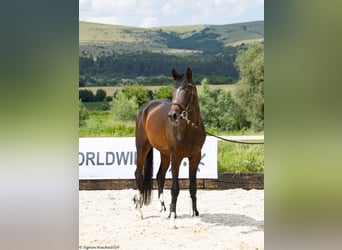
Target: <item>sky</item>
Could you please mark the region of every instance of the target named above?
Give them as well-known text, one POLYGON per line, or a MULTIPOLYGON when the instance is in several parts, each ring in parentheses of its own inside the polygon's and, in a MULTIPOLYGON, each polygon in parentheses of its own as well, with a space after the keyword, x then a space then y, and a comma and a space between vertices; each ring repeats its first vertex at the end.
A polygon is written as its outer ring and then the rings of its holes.
POLYGON ((79 0, 79 20, 84 21, 100 23, 140 27, 150 27, 173 26, 184 25, 211 24, 215 25, 237 23, 253 21, 264 20, 264 0, 79 0))

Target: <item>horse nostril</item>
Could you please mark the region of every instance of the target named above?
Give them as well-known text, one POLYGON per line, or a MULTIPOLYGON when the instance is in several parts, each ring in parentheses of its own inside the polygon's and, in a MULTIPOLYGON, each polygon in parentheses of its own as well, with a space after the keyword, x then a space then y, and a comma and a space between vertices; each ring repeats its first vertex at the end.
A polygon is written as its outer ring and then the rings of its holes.
POLYGON ((178 119, 176 112, 172 112, 168 113, 169 120, 173 122, 177 121, 177 117, 178 119))
POLYGON ((178 118, 176 113, 173 113, 172 117, 174 122, 175 120, 176 122, 177 118, 178 118))

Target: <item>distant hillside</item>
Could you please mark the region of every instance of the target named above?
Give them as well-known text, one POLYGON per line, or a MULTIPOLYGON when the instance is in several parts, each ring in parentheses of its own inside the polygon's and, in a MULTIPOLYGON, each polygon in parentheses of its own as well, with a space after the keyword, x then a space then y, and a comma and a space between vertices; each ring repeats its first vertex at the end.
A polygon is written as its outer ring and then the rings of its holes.
POLYGON ((155 84, 166 83, 170 75, 170 70, 175 67, 180 70, 184 69, 188 66, 192 67, 194 73, 199 79, 206 77, 214 84, 234 83, 238 78, 238 72, 235 66, 235 59, 239 50, 246 49, 249 42, 264 41, 264 21, 257 21, 237 24, 217 25, 198 25, 151 28, 143 28, 80 22, 79 27, 80 79, 80 86, 95 85, 114 85, 132 80, 151 83, 152 78, 155 84))
POLYGON ((80 54, 91 54, 96 55, 117 52, 128 53, 126 52, 146 51, 180 55, 184 55, 202 52, 206 50, 223 48, 228 45, 237 45, 254 41, 259 41, 264 39, 264 21, 251 22, 235 24, 219 25, 199 25, 150 28, 143 28, 82 22, 79 23, 79 34, 80 54))

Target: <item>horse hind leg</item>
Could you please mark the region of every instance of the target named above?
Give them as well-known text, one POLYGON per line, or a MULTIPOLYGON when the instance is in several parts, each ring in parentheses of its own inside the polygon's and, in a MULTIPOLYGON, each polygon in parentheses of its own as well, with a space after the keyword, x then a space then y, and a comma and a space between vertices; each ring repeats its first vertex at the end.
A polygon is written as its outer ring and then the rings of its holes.
POLYGON ((142 182, 142 175, 139 174, 139 169, 137 166, 137 170, 135 172, 136 181, 137 189, 136 193, 133 198, 132 200, 134 204, 135 209, 139 210, 140 218, 143 219, 142 209, 143 203, 142 195, 141 191, 142 187, 141 189, 142 184, 139 183, 142 182))
POLYGON ((143 219, 142 208, 142 201, 141 194, 138 188, 137 191, 137 192, 133 198, 134 199, 132 199, 136 210, 137 209, 139 211, 141 219, 143 219))
POLYGON ((157 174, 158 192, 158 198, 161 204, 161 208, 160 213, 165 212, 166 210, 166 208, 164 200, 163 190, 165 182, 165 178, 166 172, 169 166, 170 162, 170 157, 167 155, 160 153, 161 161, 159 169, 157 174))
POLYGON ((151 148, 151 146, 145 145, 142 147, 138 147, 137 145, 137 161, 136 165, 137 165, 135 173, 135 176, 137 191, 136 195, 133 198, 133 202, 135 206, 135 208, 140 211, 139 212, 141 217, 141 219, 143 219, 142 208, 144 201, 143 203, 144 198, 143 175, 144 164, 148 153, 151 148))
POLYGON ((197 200, 196 196, 197 190, 197 185, 196 178, 198 166, 199 163, 201 158, 201 152, 199 152, 199 153, 190 158, 189 159, 189 189, 192 202, 192 217, 200 215, 197 209, 197 200))

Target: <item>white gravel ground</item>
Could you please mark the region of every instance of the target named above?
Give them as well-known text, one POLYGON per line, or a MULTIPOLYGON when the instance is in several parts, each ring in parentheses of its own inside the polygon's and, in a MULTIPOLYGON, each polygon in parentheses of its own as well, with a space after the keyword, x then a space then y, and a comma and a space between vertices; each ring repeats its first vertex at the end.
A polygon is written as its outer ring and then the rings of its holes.
MULTIPOLYGON (((85 191, 79 191, 79 241, 80 249, 200 249, 229 249, 233 250, 240 249, 264 249, 264 190, 248 190, 238 189, 210 191, 206 190, 197 190, 197 205, 200 216, 195 218, 190 216, 191 201, 188 190, 181 190, 178 198, 177 209, 176 229, 169 226, 168 211, 160 216, 160 204, 157 198, 157 191, 153 191, 153 197, 151 205, 143 207, 144 220, 140 219, 138 211, 134 209, 132 199, 136 190, 131 189, 127 190, 85 191)), ((170 204, 170 190, 164 190, 165 203, 170 204)))

